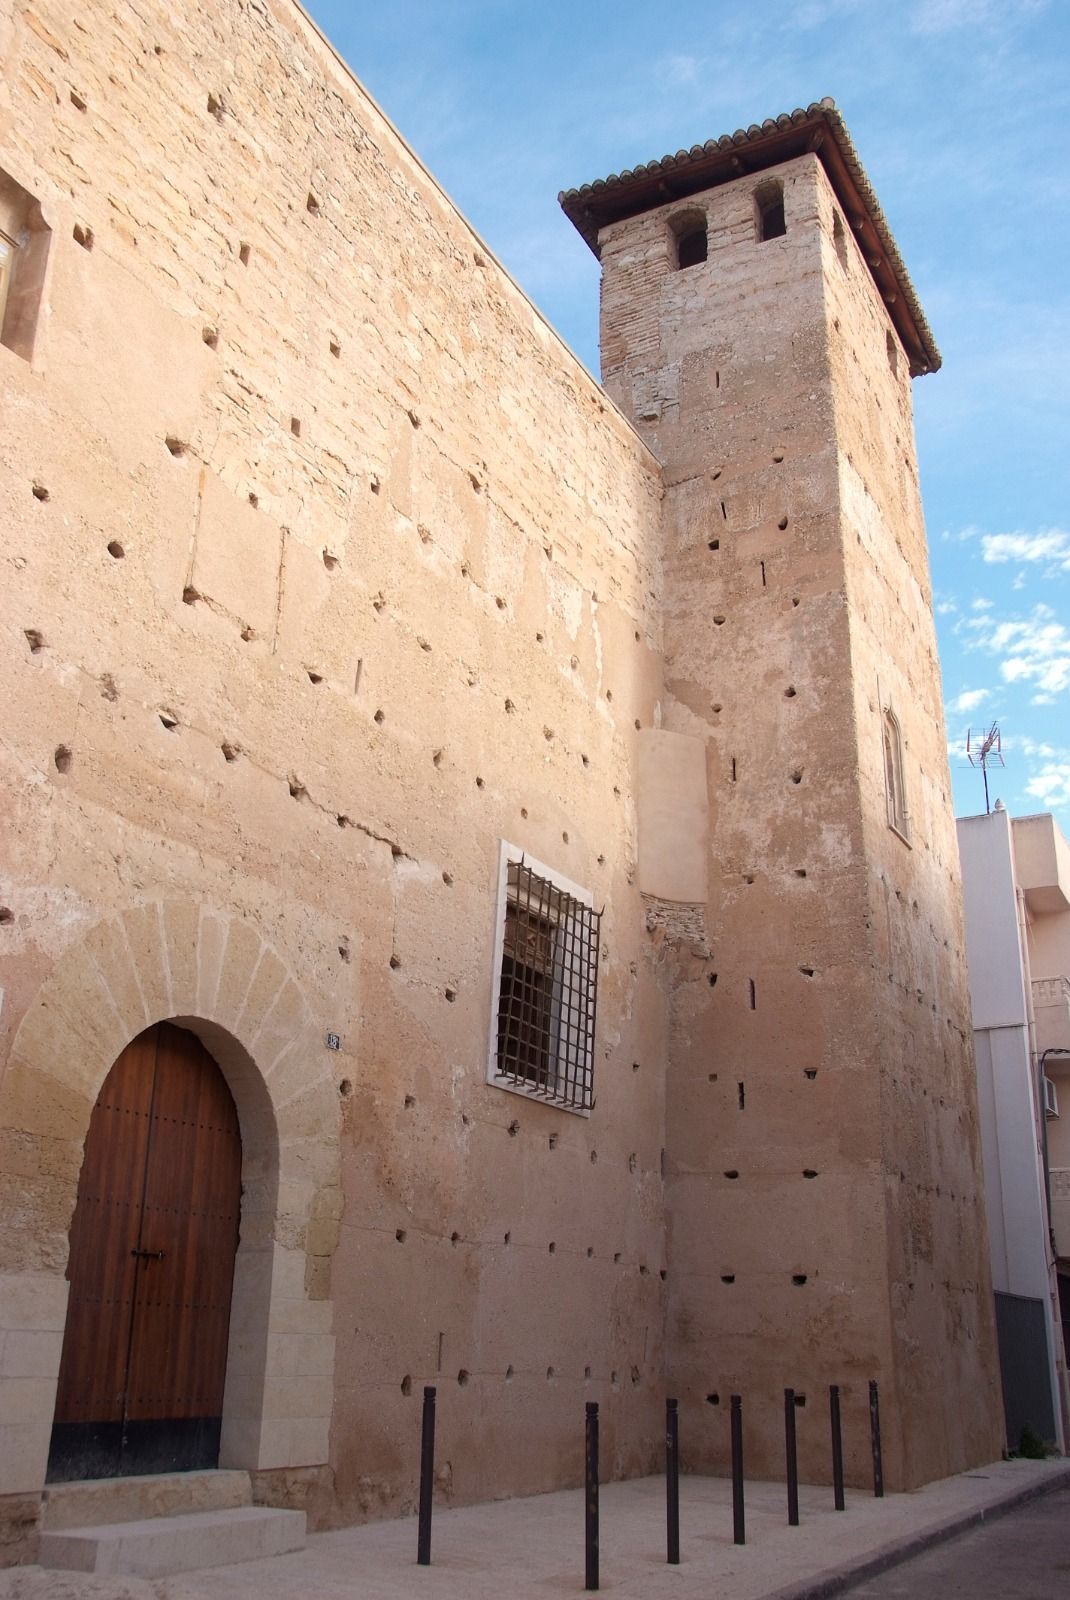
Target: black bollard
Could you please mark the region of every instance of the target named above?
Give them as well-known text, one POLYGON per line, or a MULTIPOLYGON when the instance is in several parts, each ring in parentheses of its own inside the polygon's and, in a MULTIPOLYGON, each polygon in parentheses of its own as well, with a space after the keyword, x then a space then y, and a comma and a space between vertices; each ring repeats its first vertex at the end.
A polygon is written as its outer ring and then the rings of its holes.
POLYGON ((732 1395, 730 1400, 731 1416, 732 1485, 733 1501, 733 1536, 735 1545, 745 1545, 745 1534, 742 1416, 742 1403, 740 1395, 732 1395))
POLYGON ((884 1492, 882 1462, 878 1386, 876 1380, 870 1380, 869 1385, 871 1441, 873 1463, 874 1497, 883 1497, 884 1492))
POLYGON ((425 1386, 423 1396, 418 1532, 418 1565, 431 1565, 431 1530, 434 1464, 436 1387, 425 1386))
POLYGON ((829 1388, 834 1498, 835 1510, 841 1511, 845 1509, 842 1444, 839 1385, 833 1384, 829 1388))
POLYGON ((799 1526, 798 1480, 796 1426, 795 1390, 787 1387, 784 1392, 787 1495, 788 1507, 788 1526, 799 1526))
POLYGON ((667 1529, 667 1564, 680 1564, 679 1525, 679 1460, 678 1403, 676 1399, 666 1399, 666 1507, 667 1529))
POLYGON ((586 1435, 585 1468, 586 1481, 585 1500, 585 1589, 596 1592, 599 1588, 599 1439, 598 1402, 586 1402, 586 1435))

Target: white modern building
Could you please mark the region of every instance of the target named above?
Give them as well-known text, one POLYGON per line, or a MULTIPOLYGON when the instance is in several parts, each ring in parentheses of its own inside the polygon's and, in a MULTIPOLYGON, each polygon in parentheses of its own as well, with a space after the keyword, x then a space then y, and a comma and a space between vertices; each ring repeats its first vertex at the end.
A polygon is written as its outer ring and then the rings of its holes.
POLYGON ((1024 1427, 1065 1451, 1068 1437, 1067 1326, 1070 1321, 1070 847, 1051 814, 1012 819, 999 804, 993 813, 958 820, 991 1259, 1009 1449, 1017 1448, 1024 1427))

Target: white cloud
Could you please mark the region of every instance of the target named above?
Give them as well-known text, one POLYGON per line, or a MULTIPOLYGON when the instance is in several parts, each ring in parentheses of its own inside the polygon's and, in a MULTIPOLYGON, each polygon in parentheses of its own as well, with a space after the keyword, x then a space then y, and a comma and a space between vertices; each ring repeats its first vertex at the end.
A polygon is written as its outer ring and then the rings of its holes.
POLYGON ((1004 748, 1021 750, 1026 756, 1044 759, 1061 758, 1065 756, 1070 760, 1070 751, 1065 751, 1045 741, 1037 741, 1029 735, 1011 735, 1003 740, 1004 748))
POLYGON ((969 648, 981 650, 1000 657, 999 670, 1005 682, 1033 686, 1038 694, 1053 696, 1070 689, 1070 631, 1056 619, 1053 610, 1045 604, 1037 604, 1028 618, 998 621, 983 612, 964 621, 959 629, 969 648))
POLYGON ((970 526, 956 531, 948 529, 943 530, 940 537, 942 542, 955 543, 966 543, 979 535, 979 529, 974 526, 970 526))
POLYGON ((1030 533, 1021 531, 982 536, 983 559, 987 563, 1023 562, 1040 562, 1050 565, 1053 569, 1070 572, 1070 534, 1061 529, 1052 528, 1030 533))
POLYGON ((810 0, 796 9, 786 25, 806 30, 820 27, 866 8, 867 0, 810 0))
POLYGON ((971 602, 971 609, 976 612, 988 611, 994 609, 994 602, 988 598, 978 597, 971 602))
POLYGON ((1050 809, 1070 807, 1070 759, 1060 761, 1049 761, 1029 779, 1025 786, 1025 792, 1041 801, 1045 807, 1050 809))
POLYGON ((911 30, 919 34, 939 34, 964 26, 975 27, 988 21, 994 8, 991 0, 919 0, 911 15, 911 30))
POLYGON ((976 709, 991 695, 991 691, 982 687, 981 689, 962 691, 954 700, 949 703, 948 711, 954 714, 970 712, 976 709))
POLYGON ((1042 9, 1047 0, 1017 0, 1008 8, 1005 0, 919 0, 912 12, 910 24, 912 32, 923 35, 938 35, 962 28, 977 29, 1027 16, 1042 9))
POLYGON ((1020 791, 1040 802, 1043 807, 1050 809, 1060 808, 1070 804, 1070 747, 1056 745, 1028 734, 1008 734, 1001 742, 1010 767, 1017 766, 1022 757, 1028 770, 1028 776, 1020 791))
POLYGON ((654 76, 661 88, 672 88, 695 83, 704 64, 703 59, 693 54, 679 53, 672 53, 658 59, 654 65, 654 76))

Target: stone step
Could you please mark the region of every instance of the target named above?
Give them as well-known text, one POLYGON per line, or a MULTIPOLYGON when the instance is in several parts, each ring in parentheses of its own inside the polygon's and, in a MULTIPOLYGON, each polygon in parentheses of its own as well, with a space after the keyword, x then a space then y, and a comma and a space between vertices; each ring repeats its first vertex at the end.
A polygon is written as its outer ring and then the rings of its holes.
POLYGON ((235 1564, 304 1549, 306 1516, 303 1512, 241 1505, 231 1509, 157 1517, 142 1520, 48 1531, 41 1534, 38 1562, 44 1568, 108 1575, 158 1577, 184 1571, 235 1564))
POLYGON ((220 1511, 253 1504, 248 1472, 212 1469, 204 1471, 108 1478, 51 1485, 46 1488, 42 1513, 42 1528, 46 1531, 178 1516, 197 1512, 220 1511))

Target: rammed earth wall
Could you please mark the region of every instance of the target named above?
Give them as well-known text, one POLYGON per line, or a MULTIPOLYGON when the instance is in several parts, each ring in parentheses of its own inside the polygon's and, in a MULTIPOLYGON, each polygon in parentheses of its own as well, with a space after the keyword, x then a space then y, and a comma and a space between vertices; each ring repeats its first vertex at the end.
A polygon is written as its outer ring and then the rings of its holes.
MULTIPOLYGON (((673 273, 662 211, 605 230, 604 394, 549 329, 295 5, 78 6, 43 0, 0 10, 0 165, 34 230, 34 337, 0 346, 4 675, 0 1185, 0 1493, 24 1555, 45 1470, 66 1301, 66 1241, 92 1102, 124 1042, 167 1017, 197 1031, 228 1077, 243 1128, 245 1198, 224 1418, 223 1463, 249 1468, 259 1497, 307 1505, 321 1527, 412 1506, 421 1386, 439 1385, 440 1487, 459 1502, 575 1484, 582 1470, 582 1401, 601 1401, 604 1472, 641 1474, 659 1461, 665 1384, 681 1395, 691 1466, 724 1462, 728 1418, 706 1394, 746 1392, 751 1469, 779 1472, 781 1387, 844 1383, 850 1475, 866 1473, 865 1381, 882 1381, 888 1482, 906 1485, 998 1454, 994 1362, 939 701, 905 371, 890 373, 883 314, 856 250, 849 281, 832 243, 833 200, 812 154, 783 165, 787 235, 756 247, 750 180, 716 191, 709 262, 673 273), (487 1085, 501 840, 588 892, 602 917, 594 1107, 586 1118, 487 1085), (903 728, 915 834, 909 845, 886 828, 879 715, 890 694, 903 728)), ((800 1449, 807 1475, 825 1474, 816 1418, 800 1449)))

